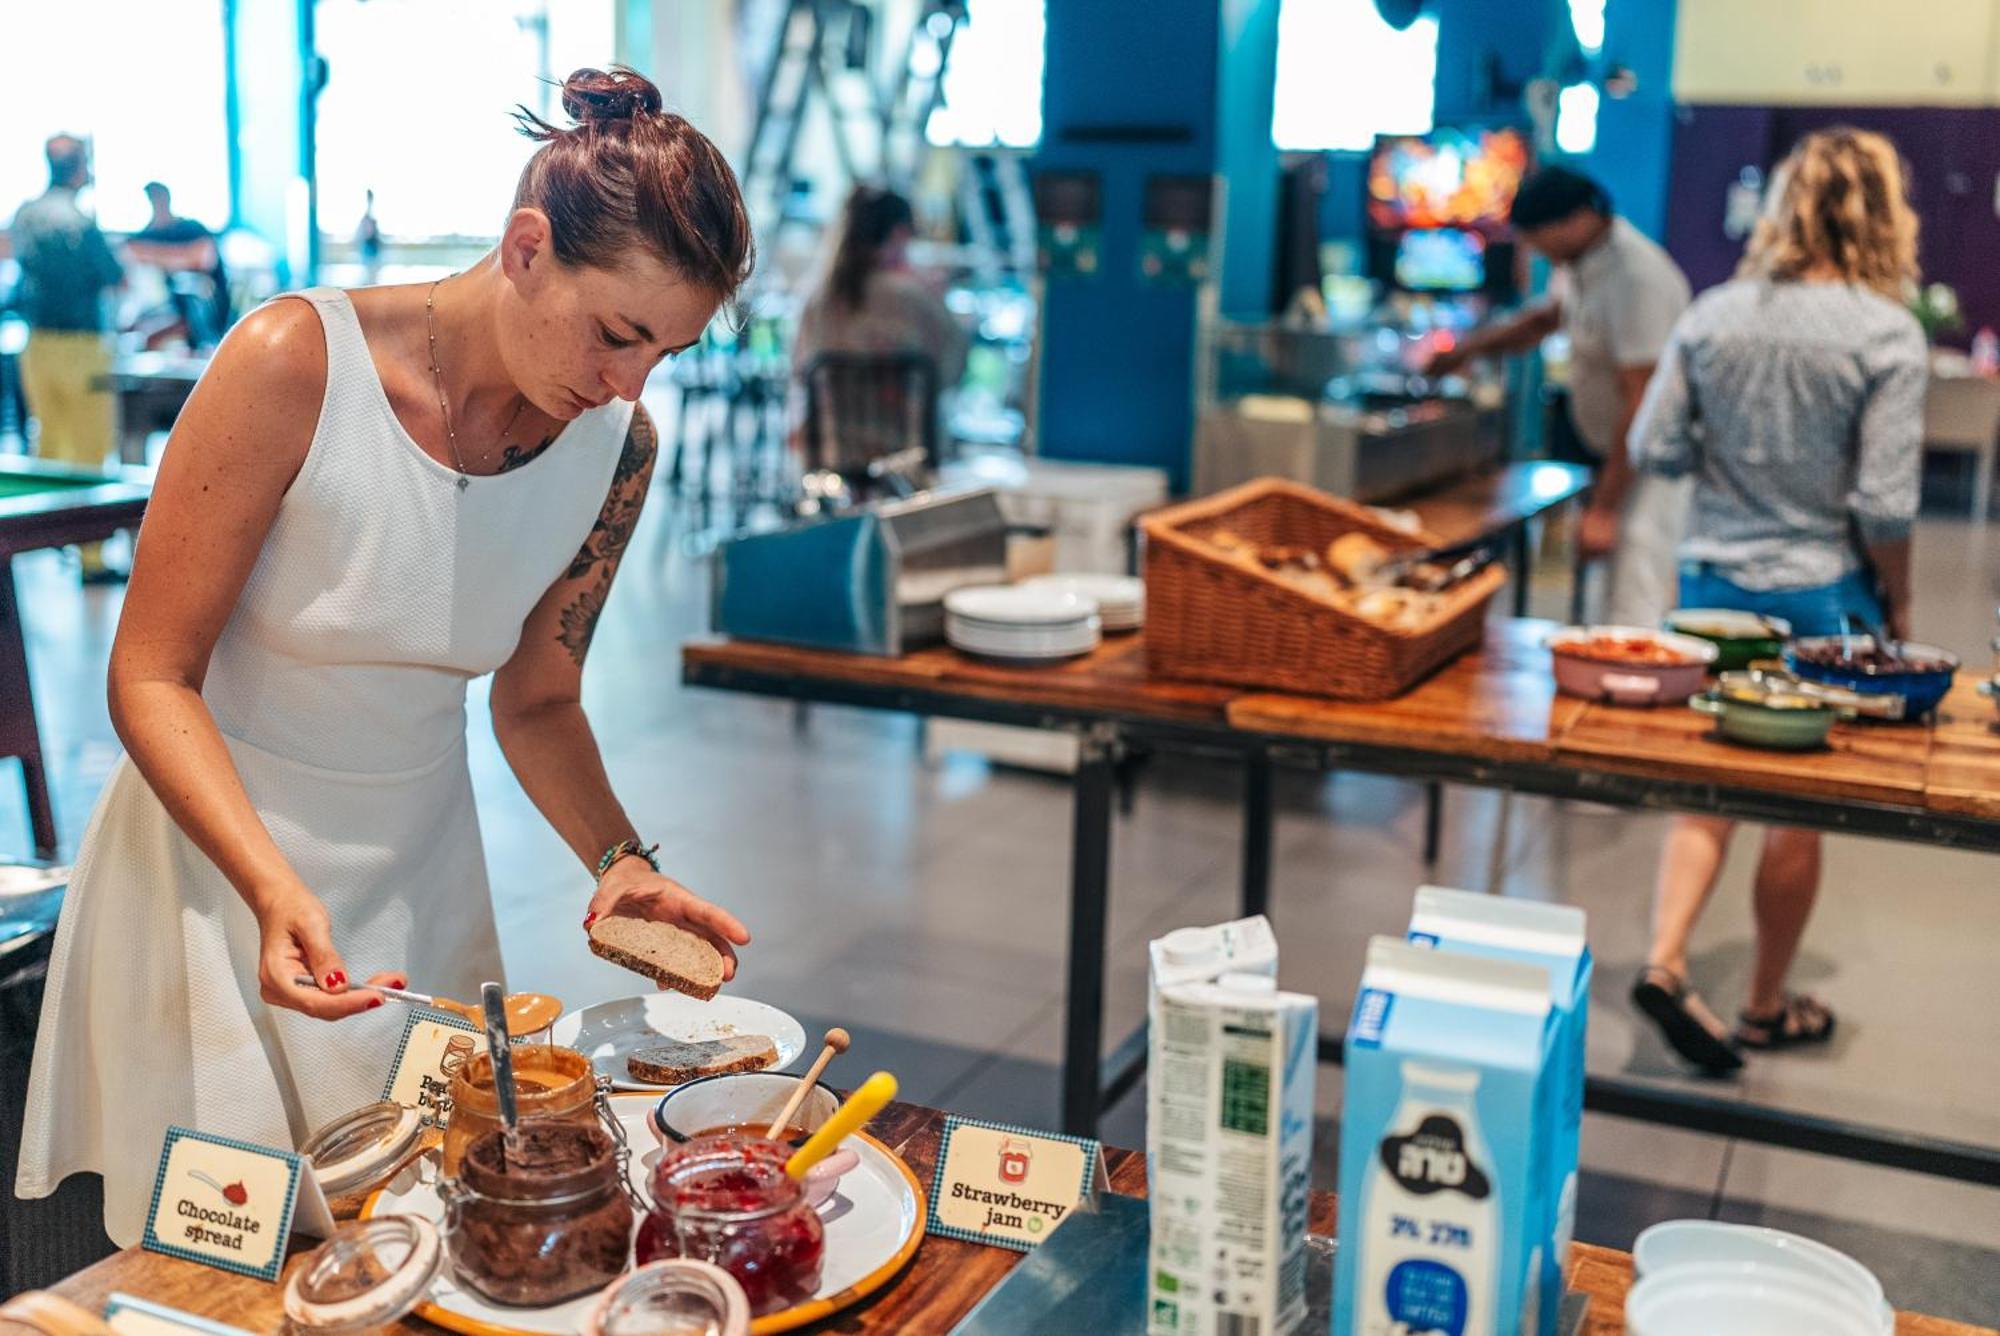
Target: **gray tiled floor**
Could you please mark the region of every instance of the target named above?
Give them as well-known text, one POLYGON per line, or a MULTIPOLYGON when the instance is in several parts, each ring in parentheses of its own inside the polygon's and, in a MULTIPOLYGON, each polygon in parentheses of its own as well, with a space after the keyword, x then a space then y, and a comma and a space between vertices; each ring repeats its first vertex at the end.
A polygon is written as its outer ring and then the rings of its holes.
MULTIPOLYGON (((676 876, 731 905, 753 928, 737 990, 793 1009, 813 1028, 839 1022, 858 1035, 848 1075, 879 1065, 897 1071, 909 1096, 1030 1124, 1055 1121, 1069 813, 1065 784, 960 758, 925 766, 914 720, 823 707, 798 731, 790 706, 679 689, 676 645, 701 623, 700 569, 680 560, 657 496, 599 633, 586 691, 614 779, 641 829, 662 842, 676 876)), ((1286 985, 1318 994, 1330 1029, 1349 1005, 1367 936, 1400 930, 1413 886, 1425 879, 1586 906, 1599 965, 1591 1023, 1591 1069, 1681 1081, 1669 1057, 1622 1001, 1644 946, 1645 912, 1662 820, 1466 790, 1451 791, 1442 863, 1430 874, 1420 865, 1421 793, 1381 778, 1284 774, 1279 785, 1276 894, 1286 985)), ((1992 859, 1937 849, 1833 838, 1822 905, 1808 937, 1800 977, 1840 1008, 1844 1033, 1829 1053, 1757 1060, 1738 1086, 1757 1100, 2000 1144, 2000 974, 1990 964, 2000 922, 1992 859)), ((1653 1219, 1712 1213, 1806 1229, 1875 1265, 1899 1303, 1965 1318, 2000 1318, 2000 1193, 1594 1117, 1587 1121, 1579 1236, 1622 1246, 1653 1219)), ((1161 757, 1144 772, 1134 812, 1117 827, 1107 1041, 1125 1032, 1144 1011, 1144 942, 1167 928, 1231 913, 1237 857, 1236 775, 1161 757)), ((474 693, 473 760, 510 975, 579 1005, 631 991, 630 977, 591 957, 566 929, 580 916, 589 883, 506 774, 474 693)), ((44 554, 17 562, 62 831, 74 842, 116 751, 103 706, 103 658, 116 617, 116 591, 79 592, 60 558, 44 554)), ((1919 632, 1983 664, 2000 577, 1999 554, 1950 518, 1925 520, 1919 538, 1919 632)), ((1698 983, 1721 1009, 1734 1008, 1745 978, 1752 839, 1741 839, 1696 942, 1698 983)), ((1321 1070, 1320 1179, 1331 1183, 1340 1073, 1321 1070)), ((18 789, 0 777, 0 858, 26 849, 18 789)), ((1106 1119, 1107 1140, 1142 1141, 1143 1095, 1134 1095, 1106 1119)), ((1537 589, 1537 606, 1558 609, 1561 589, 1537 589)))

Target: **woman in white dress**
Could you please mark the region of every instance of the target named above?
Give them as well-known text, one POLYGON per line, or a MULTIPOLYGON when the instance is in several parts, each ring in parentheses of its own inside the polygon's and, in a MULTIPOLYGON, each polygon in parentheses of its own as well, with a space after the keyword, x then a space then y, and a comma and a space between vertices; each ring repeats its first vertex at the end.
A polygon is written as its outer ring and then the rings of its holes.
POLYGON ((160 469, 110 662, 110 712, 125 748, 84 837, 60 926, 36 1046, 16 1190, 42 1197, 73 1172, 104 1175, 106 1233, 121 1246, 139 1238, 163 1135, 170 1123, 288 1148, 332 1117, 378 1097, 401 1021, 364 982, 420 985, 462 998, 502 971, 466 760, 463 705, 467 680, 491 671, 494 731, 525 791, 598 882, 571 924, 614 907, 680 923, 713 939, 729 963, 749 935, 734 917, 661 874, 612 790, 578 696, 585 651, 650 482, 657 438, 637 398, 654 365, 694 342, 752 266, 751 233, 733 174, 717 150, 635 73, 581 71, 564 84, 568 130, 524 116, 524 129, 543 143, 523 172, 500 245, 471 269, 436 283, 295 294, 248 316, 222 345, 175 427, 160 469))

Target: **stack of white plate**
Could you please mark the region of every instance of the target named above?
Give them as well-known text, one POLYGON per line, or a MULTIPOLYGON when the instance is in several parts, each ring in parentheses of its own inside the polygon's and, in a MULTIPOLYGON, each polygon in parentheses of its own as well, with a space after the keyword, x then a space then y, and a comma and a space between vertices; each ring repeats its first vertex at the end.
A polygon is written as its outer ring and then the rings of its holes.
POLYGON ((1035 577, 1025 582, 1024 587, 1074 593, 1097 602, 1102 631, 1107 634, 1135 631, 1143 625, 1145 613, 1145 589, 1143 580, 1136 577, 1100 574, 1058 574, 1035 577))
POLYGON ((1073 592, 1022 586, 985 586, 958 589, 945 596, 946 638, 955 649, 985 657, 1020 662, 1044 662, 1070 658, 1093 650, 1101 640, 1096 601, 1073 592))

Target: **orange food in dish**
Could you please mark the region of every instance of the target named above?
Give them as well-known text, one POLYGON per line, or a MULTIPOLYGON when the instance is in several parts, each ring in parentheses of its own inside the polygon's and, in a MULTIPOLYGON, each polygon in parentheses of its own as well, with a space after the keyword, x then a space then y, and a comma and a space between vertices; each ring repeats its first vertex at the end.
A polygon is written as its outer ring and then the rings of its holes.
POLYGON ((1600 635, 1584 640, 1561 642, 1554 647, 1555 652, 1599 662, 1649 666, 1684 666, 1698 661, 1695 657, 1649 638, 1600 635))

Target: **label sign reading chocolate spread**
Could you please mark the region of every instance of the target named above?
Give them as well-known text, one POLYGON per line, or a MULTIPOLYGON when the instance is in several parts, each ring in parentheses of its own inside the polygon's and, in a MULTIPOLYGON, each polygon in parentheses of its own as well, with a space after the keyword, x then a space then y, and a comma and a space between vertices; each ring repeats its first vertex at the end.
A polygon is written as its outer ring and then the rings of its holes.
POLYGON ((930 1205, 929 1231, 965 1240, 1024 1250, 1035 1246, 1103 1182, 1103 1157, 1097 1141, 1054 1134, 1034 1133, 951 1116, 944 1123, 930 1205))
POLYGON ((299 1155, 173 1126, 167 1132, 143 1240, 145 1249, 270 1281, 278 1278, 294 1223, 304 1232, 322 1236, 332 1230, 330 1212, 314 1178, 299 1155))
POLYGON ((449 1118, 451 1107, 449 1093, 451 1074, 457 1065, 486 1050, 484 1034, 461 1016, 425 1008, 414 1008, 410 1013, 381 1097, 418 1111, 425 1127, 441 1127, 449 1118))

